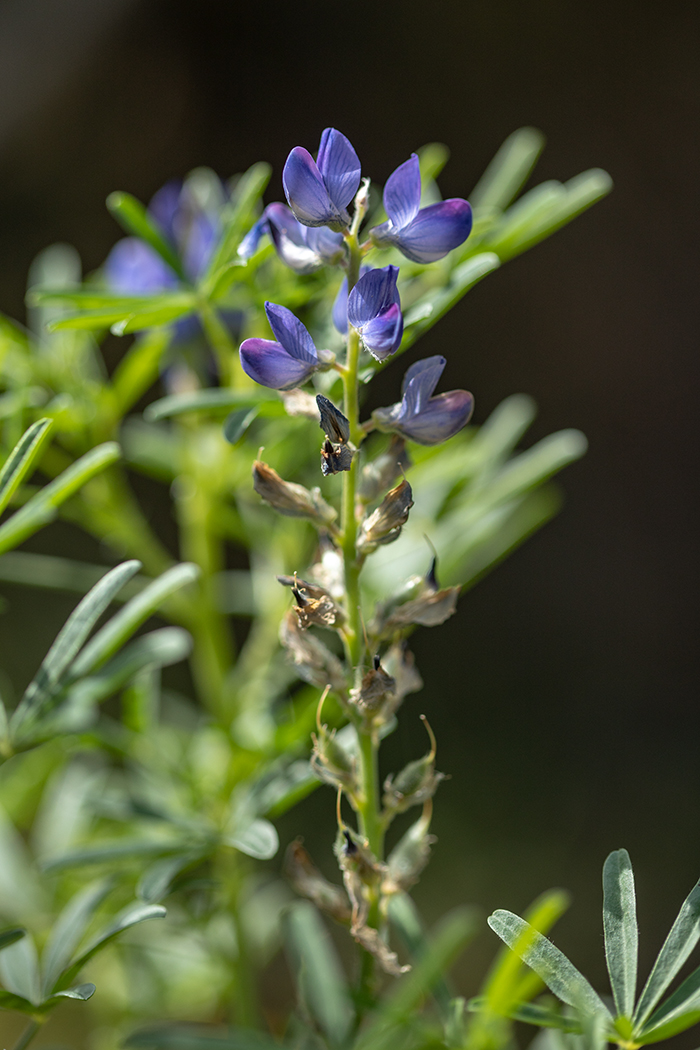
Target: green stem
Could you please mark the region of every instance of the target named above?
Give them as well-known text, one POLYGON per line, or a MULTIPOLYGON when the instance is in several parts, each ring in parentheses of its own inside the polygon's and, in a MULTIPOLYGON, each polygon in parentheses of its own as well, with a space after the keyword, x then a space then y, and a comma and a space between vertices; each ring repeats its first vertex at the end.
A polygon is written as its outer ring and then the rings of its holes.
POLYGON ((44 1019, 40 1020, 33 1020, 21 1035, 18 1041, 15 1045, 14 1050, 25 1050, 34 1037, 40 1030, 44 1022, 44 1019))
POLYGON ((227 387, 232 385, 233 371, 233 365, 236 355, 236 349, 225 326, 221 321, 216 310, 205 300, 199 304, 199 313, 208 339, 216 356, 219 373, 220 387, 227 387))

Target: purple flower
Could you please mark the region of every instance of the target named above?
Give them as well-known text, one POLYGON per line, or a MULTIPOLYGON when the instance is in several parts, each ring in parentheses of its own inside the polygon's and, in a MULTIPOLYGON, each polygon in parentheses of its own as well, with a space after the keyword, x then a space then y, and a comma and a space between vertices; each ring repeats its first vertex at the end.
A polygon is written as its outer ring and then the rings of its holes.
MULTIPOLYGON (((149 203, 149 216, 160 228, 162 234, 182 260, 182 270, 189 281, 196 282, 208 267, 220 234, 220 218, 216 212, 202 208, 182 182, 172 180, 159 189, 149 203)), ((177 286, 178 278, 174 271, 151 246, 137 238, 131 237, 117 242, 105 262, 105 278, 110 289, 124 295, 151 295, 177 286)))
POLYGON ((287 159, 283 172, 283 186, 289 205, 299 222, 308 227, 328 226, 339 233, 348 226, 351 220, 346 208, 357 192, 360 182, 361 166, 354 149, 346 137, 331 127, 323 131, 316 163, 308 151, 302 147, 295 147, 287 159))
MULTIPOLYGON (((339 288, 332 310, 332 321, 334 326, 341 335, 347 334, 348 322, 348 284, 347 277, 344 277, 339 288)), ((360 278, 372 269, 368 264, 362 264, 359 273, 360 278)))
POLYGON ((261 385, 280 390, 285 390, 302 385, 320 366, 318 352, 305 326, 286 307, 266 302, 265 310, 276 341, 257 338, 248 338, 240 345, 240 357, 242 366, 247 375, 261 385))
POLYGON ((426 445, 438 444, 450 438, 466 425, 473 411, 474 401, 472 394, 461 389, 431 396, 444 369, 446 362, 444 357, 438 355, 413 363, 405 374, 402 386, 402 401, 389 408, 375 410, 372 417, 379 429, 394 431, 415 442, 426 445))
POLYGON ((287 206, 280 203, 273 203, 268 206, 261 217, 243 239, 238 249, 238 255, 247 260, 254 254, 263 235, 268 234, 272 240, 279 256, 285 264, 298 273, 303 274, 311 272, 323 264, 333 265, 343 257, 345 250, 342 235, 334 232, 325 227, 313 228, 300 224, 287 206))
POLYGON ((420 263, 430 263, 442 258, 451 250, 464 242, 470 233, 472 224, 472 212, 468 202, 460 198, 452 198, 420 209, 421 185, 419 161, 416 154, 412 154, 411 158, 396 169, 388 179, 384 189, 383 202, 389 220, 369 231, 372 241, 379 247, 395 246, 410 260, 420 263))
POLYGON ((382 361, 395 352, 400 345, 403 333, 403 320, 397 287, 398 267, 390 266, 374 269, 362 275, 348 297, 347 315, 350 325, 359 331, 363 345, 377 360, 382 361))

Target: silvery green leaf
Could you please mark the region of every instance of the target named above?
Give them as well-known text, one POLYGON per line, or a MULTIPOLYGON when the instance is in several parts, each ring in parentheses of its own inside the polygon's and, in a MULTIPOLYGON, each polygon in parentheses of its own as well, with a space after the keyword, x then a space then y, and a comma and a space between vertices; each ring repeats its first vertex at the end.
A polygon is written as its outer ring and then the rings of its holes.
POLYGON ((279 841, 276 829, 269 821, 263 818, 258 818, 242 828, 233 828, 225 833, 223 840, 227 845, 232 846, 241 852, 256 859, 263 860, 269 859, 275 855, 279 847, 279 841))
POLYGON ((139 880, 136 889, 136 893, 139 899, 145 903, 152 904, 158 902, 169 893, 173 881, 182 870, 197 860, 199 855, 193 852, 160 859, 147 868, 139 880))
POLYGON ((637 1029, 644 1025, 664 992, 683 965, 700 938, 700 880, 692 890, 684 902, 674 923, 659 953, 636 1007, 633 1020, 637 1029))
POLYGON ((523 127, 510 134, 501 146, 474 189, 469 196, 470 202, 475 209, 504 208, 508 206, 527 179, 545 145, 545 137, 539 130, 529 127, 523 127))
POLYGON ((166 909, 158 905, 138 905, 128 907, 108 926, 99 933, 95 939, 78 957, 74 959, 69 967, 63 974, 59 982, 62 988, 69 987, 72 981, 95 954, 100 951, 117 936, 128 929, 145 921, 155 918, 164 918, 166 914, 166 909))
POLYGON ((0 951, 8 947, 26 935, 26 930, 20 927, 12 927, 0 931, 0 951))
POLYGON ((45 997, 51 994, 63 971, 69 964, 77 947, 81 940, 93 915, 106 896, 113 884, 111 879, 102 879, 80 890, 69 902, 58 917, 50 934, 42 955, 42 966, 43 972, 42 993, 45 997))
POLYGON ((644 1025, 637 1037, 639 1042, 648 1043, 668 1038, 692 1026, 700 1020, 700 966, 689 975, 669 998, 658 1007, 644 1025))
POLYGON ((0 954, 0 978, 4 987, 7 991, 26 999, 37 1006, 41 1001, 39 966, 35 943, 31 936, 26 935, 4 949, 0 954))
POLYGON ((609 1013, 600 998, 588 982, 565 956, 546 938, 521 918, 506 910, 497 910, 488 919, 488 924, 501 939, 518 954, 520 958, 536 972, 555 995, 564 1002, 580 1010, 582 1014, 609 1013))
POLYGON ((199 1028, 169 1025, 147 1029, 133 1033, 126 1039, 124 1046, 130 1050, 283 1050, 283 1045, 265 1033, 257 1030, 241 1028, 234 1028, 223 1034, 212 1034, 199 1028))
POLYGON ((634 1008, 636 989, 638 938, 634 881, 630 859, 626 850, 620 849, 610 854, 605 862, 603 870, 603 885, 604 895, 603 914, 606 960, 614 999, 618 1014, 631 1018, 634 1008))
POLYGON ((21 482, 36 461, 50 433, 53 423, 52 419, 44 418, 34 423, 23 435, 0 469, 0 514, 4 511, 21 482))
POLYGON ((91 983, 85 983, 83 984, 55 992, 48 998, 65 998, 83 1001, 89 1000, 96 991, 96 986, 91 983))

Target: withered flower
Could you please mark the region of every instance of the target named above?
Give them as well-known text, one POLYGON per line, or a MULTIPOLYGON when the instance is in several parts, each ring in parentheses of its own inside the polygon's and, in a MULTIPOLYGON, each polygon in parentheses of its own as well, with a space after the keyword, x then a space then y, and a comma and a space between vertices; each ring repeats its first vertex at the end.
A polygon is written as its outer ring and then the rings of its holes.
POLYGON ((430 627, 440 625, 455 613, 461 587, 455 586, 436 591, 427 589, 418 597, 397 606, 389 616, 377 626, 378 633, 384 637, 409 626, 418 625, 430 627))
POLYGON ((382 667, 379 657, 375 655, 374 666, 363 677, 359 689, 352 690, 350 694, 351 700, 359 707, 369 713, 377 712, 387 700, 393 711, 396 683, 394 678, 382 667))
POLYGON ((361 502, 367 504, 373 502, 383 492, 395 484, 397 480, 411 465, 411 461, 406 449, 405 441, 401 436, 394 434, 391 438, 389 445, 385 451, 363 467, 360 475, 358 496, 361 502))
POLYGON ((412 491, 407 479, 403 480, 387 494, 379 507, 363 521, 358 538, 357 545, 358 554, 370 554, 377 546, 391 543, 399 537, 402 527, 408 519, 409 511, 413 504, 412 491))
POLYGON ((430 738, 430 751, 420 759, 408 763, 395 779, 391 775, 387 777, 384 786, 385 792, 383 802, 387 811, 392 814, 403 812, 412 806, 424 803, 433 796, 440 782, 446 775, 435 771, 436 741, 431 728, 424 715, 420 715, 430 738))
POLYGON ((297 603, 294 608, 300 627, 304 630, 313 625, 326 628, 340 627, 344 620, 342 611, 328 594, 322 588, 312 587, 315 593, 321 592, 318 597, 313 597, 305 587, 299 583, 292 590, 297 603))
POLYGON ((341 661, 315 636, 305 631, 300 627, 296 613, 291 608, 284 617, 280 626, 280 642, 285 647, 288 656, 297 669, 300 676, 306 681, 320 688, 329 686, 342 697, 346 696, 346 682, 341 661))
POLYGON ((318 489, 310 491, 301 485, 284 481, 276 471, 261 460, 256 460, 253 465, 253 486, 258 495, 277 511, 286 516, 308 518, 318 525, 330 528, 338 512, 323 500, 318 489))
POLYGON ((326 439, 321 449, 321 468, 324 476, 350 470, 355 448, 349 443, 350 433, 349 421, 330 400, 319 394, 316 399, 320 417, 320 426, 326 435, 326 439))
POLYGON ((387 894, 405 892, 416 883, 429 858, 431 845, 436 841, 435 836, 428 834, 432 813, 432 802, 426 801, 421 817, 405 833, 389 856, 387 863, 388 874, 382 886, 382 893, 387 894))
POLYGON ((344 924, 349 924, 351 920, 351 909, 347 896, 340 887, 328 881, 315 866, 310 856, 302 844, 302 840, 298 838, 291 843, 286 852, 284 864, 284 873, 298 894, 312 901, 320 909, 330 915, 337 921, 344 924))

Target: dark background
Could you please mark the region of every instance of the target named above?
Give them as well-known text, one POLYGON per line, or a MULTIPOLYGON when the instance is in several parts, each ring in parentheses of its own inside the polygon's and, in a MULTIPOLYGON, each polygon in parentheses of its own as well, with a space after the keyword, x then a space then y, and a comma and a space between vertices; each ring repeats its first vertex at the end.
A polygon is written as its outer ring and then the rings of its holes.
MULTIPOLYGON (((446 141, 453 155, 440 181, 444 196, 466 195, 506 135, 525 123, 542 128, 550 140, 535 177, 567 179, 590 166, 605 167, 616 181, 614 194, 546 242, 480 284, 420 345, 420 355, 446 353, 444 389, 466 386, 476 394, 477 423, 507 394, 525 390, 537 399, 541 413, 528 441, 567 425, 580 427, 591 441, 587 458, 564 474, 565 511, 463 600, 458 615, 438 631, 415 636, 415 649, 427 689, 409 700, 403 726, 387 749, 394 765, 425 746, 417 714, 428 713, 439 739, 439 767, 453 774, 437 795, 435 829, 441 840, 416 895, 430 918, 463 900, 521 910, 539 891, 556 884, 574 890, 574 906, 554 938, 604 990, 599 871, 607 852, 624 844, 633 854, 640 896, 644 973, 681 901, 700 873, 698 738, 698 417, 697 168, 699 7, 697 3, 569 2, 565 0, 338 3, 161 2, 142 0, 7 0, 0 5, 0 310, 21 317, 26 270, 36 252, 56 239, 75 243, 88 270, 100 264, 119 232, 103 206, 108 191, 125 188, 145 200, 168 178, 205 163, 226 176, 264 158, 275 166, 268 199, 280 199, 280 170, 292 145, 315 149, 321 129, 332 124, 351 138, 366 171, 380 182, 424 141, 446 141)), ((7 587, 4 623, 29 633, 29 642, 2 660, 22 685, 73 602, 7 587)), ((301 829, 317 854, 330 847, 332 796, 321 791, 281 824, 285 841, 301 829)), ((486 931, 463 969, 463 991, 469 992, 496 944, 486 931)), ((76 542, 64 531, 53 529, 43 550, 76 542)))

